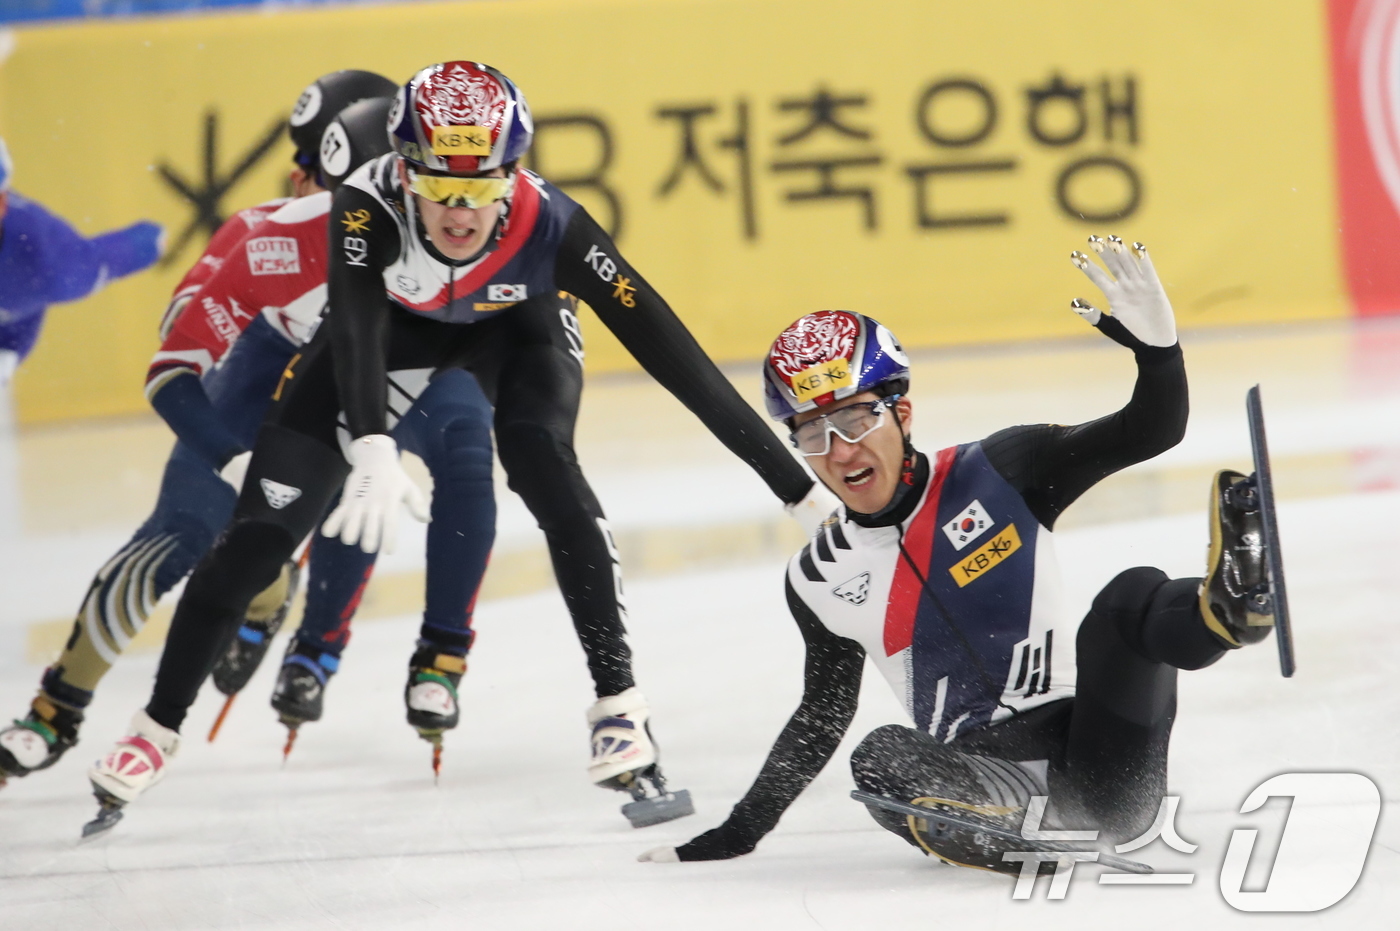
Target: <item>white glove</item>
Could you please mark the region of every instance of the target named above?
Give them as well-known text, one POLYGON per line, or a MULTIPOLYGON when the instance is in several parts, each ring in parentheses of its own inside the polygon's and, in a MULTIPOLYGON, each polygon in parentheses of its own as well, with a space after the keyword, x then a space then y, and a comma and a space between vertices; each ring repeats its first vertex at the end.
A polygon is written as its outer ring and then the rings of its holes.
POLYGON ((784 505, 785 510, 802 528, 805 535, 809 537, 815 534, 822 524, 842 503, 821 481, 814 481, 812 487, 801 501, 784 505))
POLYGON ((427 498, 402 469, 395 441, 386 434, 360 436, 350 444, 346 454, 353 469, 345 482, 340 503, 323 524, 322 533, 328 537, 338 536, 347 545, 359 544, 364 553, 393 552, 397 535, 397 508, 401 502, 407 505, 411 514, 418 520, 427 523, 430 519, 427 498))
MULTIPOLYGON (((1108 312, 1114 317, 1136 338, 1149 346, 1168 347, 1177 342, 1174 313, 1143 243, 1133 243, 1131 251, 1119 237, 1111 235, 1105 240, 1095 235, 1088 238, 1089 245, 1113 274, 1112 279, 1083 253, 1076 251, 1071 254, 1071 260, 1104 294, 1109 304, 1108 312)), ((1097 325, 1102 312, 1077 298, 1072 308, 1091 324, 1097 325)))
POLYGON ((18 352, 8 349, 0 349, 0 387, 4 387, 9 384, 18 366, 19 360, 18 352))
POLYGON ((220 478, 230 485, 236 493, 240 493, 243 485, 252 455, 252 451, 246 451, 233 456, 219 471, 220 478))
POLYGON ((637 857, 637 862, 672 863, 680 862, 675 847, 662 846, 648 850, 637 857))

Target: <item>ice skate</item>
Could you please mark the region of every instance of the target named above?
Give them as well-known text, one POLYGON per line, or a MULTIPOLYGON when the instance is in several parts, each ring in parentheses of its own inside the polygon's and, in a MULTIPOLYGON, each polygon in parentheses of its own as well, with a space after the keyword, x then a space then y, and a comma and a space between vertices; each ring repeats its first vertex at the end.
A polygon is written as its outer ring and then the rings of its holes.
POLYGON ((622 806, 622 811, 634 827, 644 827, 677 819, 695 813, 688 790, 668 791, 657 761, 657 752, 648 729, 649 708, 642 693, 634 687, 620 694, 599 699, 588 711, 587 720, 592 729, 592 761, 589 767, 589 778, 598 786, 629 792, 633 801, 622 806))
POLYGON ((168 761, 177 753, 180 741, 179 734, 157 723, 142 709, 133 716, 129 733, 117 741, 116 746, 89 769, 89 778, 101 808, 96 819, 83 827, 83 835, 86 839, 111 829, 121 818, 123 808, 163 778, 168 761))
POLYGON ((421 737, 433 746, 432 763, 435 779, 439 776, 441 767, 442 739, 444 732, 457 726, 460 716, 457 687, 466 669, 466 657, 442 652, 430 645, 420 645, 410 661, 409 674, 404 693, 408 723, 416 729, 421 737))
MULTIPOLYGON (((1024 837, 1022 831, 1026 813, 1025 808, 974 804, 942 798, 924 797, 905 802, 864 791, 853 791, 850 796, 873 810, 888 812, 906 819, 909 832, 925 853, 949 864, 1017 875, 1022 872, 1022 860, 1004 860, 1006 852, 1060 853, 1097 852, 1096 862, 1125 872, 1152 873, 1152 868, 1142 863, 1099 851, 1094 840, 1041 840, 1024 837)), ((1040 868, 1042 872, 1054 872, 1057 860, 1043 860, 1040 868)))
POLYGON ((41 693, 33 700, 30 711, 26 716, 0 731, 0 787, 11 777, 22 777, 55 764, 67 750, 76 744, 83 717, 82 712, 58 705, 41 693))
POLYGON ((303 723, 320 720, 323 713, 324 691, 330 677, 338 668, 338 658, 325 654, 294 641, 284 658, 270 701, 272 707, 278 714, 280 722, 288 728, 288 738, 284 748, 284 760, 292 749, 298 729, 303 723))
POLYGON ((256 671, 289 613, 291 605, 299 586, 301 570, 295 561, 289 561, 284 566, 278 580, 256 597, 249 607, 244 620, 226 651, 217 661, 211 674, 215 686, 222 694, 231 697, 243 689, 256 671))
POLYGON ((306 648, 295 642, 285 656, 271 698, 271 705, 285 725, 292 726, 320 720, 323 713, 324 691, 330 676, 338 670, 338 661, 336 657, 306 648))
POLYGON ((1209 518, 1210 540, 1207 558, 1207 574, 1201 585, 1200 600, 1201 613, 1209 629, 1232 649, 1264 640, 1274 626, 1274 614, 1267 569, 1268 555, 1262 532, 1260 499, 1256 479, 1231 470, 1221 470, 1212 481, 1209 518))

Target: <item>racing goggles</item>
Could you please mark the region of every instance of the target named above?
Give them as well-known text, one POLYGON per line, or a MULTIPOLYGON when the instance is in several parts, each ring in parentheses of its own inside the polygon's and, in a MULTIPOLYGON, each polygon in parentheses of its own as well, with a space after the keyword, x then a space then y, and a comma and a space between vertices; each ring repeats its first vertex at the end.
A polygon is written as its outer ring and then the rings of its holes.
POLYGON ((855 444, 885 423, 885 411, 892 408, 900 396, 892 395, 876 400, 856 403, 817 417, 798 426, 790 435, 791 444, 805 457, 825 455, 830 451, 830 436, 834 433, 848 443, 855 444))
POLYGON ((455 207, 481 208, 509 197, 514 188, 514 174, 503 177, 468 177, 421 174, 410 169, 407 173, 411 190, 422 197, 450 208, 455 207))

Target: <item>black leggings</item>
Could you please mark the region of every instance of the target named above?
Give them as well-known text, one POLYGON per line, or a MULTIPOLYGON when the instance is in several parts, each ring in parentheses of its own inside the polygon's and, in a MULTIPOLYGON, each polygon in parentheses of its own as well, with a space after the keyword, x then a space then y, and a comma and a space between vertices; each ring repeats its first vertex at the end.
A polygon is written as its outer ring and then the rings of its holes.
MULTIPOLYGON (((407 385, 411 380, 393 375, 406 370, 464 367, 473 373, 493 405, 497 449, 511 488, 521 496, 545 534, 555 572, 600 697, 620 693, 634 685, 622 611, 620 571, 601 507, 580 470, 572 444, 582 385, 582 351, 573 297, 552 294, 524 302, 496 317, 470 325, 444 324, 395 309, 390 320, 388 363, 393 383, 407 385)), ((270 583, 300 541, 311 532, 348 473, 336 434, 340 405, 326 327, 289 366, 258 440, 233 520, 195 570, 174 616, 147 712, 159 723, 178 730, 187 710, 253 597, 270 583), (281 508, 270 507, 265 481, 299 489, 297 499, 281 508)), ((410 400, 390 384, 388 406, 402 410, 410 400)))
MULTIPOLYGON (((1054 810, 1071 827, 1095 827, 1117 842, 1137 836, 1153 822, 1166 788, 1168 746, 1175 713, 1177 669, 1199 669, 1216 661, 1226 650, 1206 629, 1199 611, 1198 578, 1169 579, 1158 569, 1141 567, 1122 572, 1099 593, 1079 629, 1076 642, 1078 672, 1076 697, 1044 705, 1006 720, 959 736, 952 744, 941 743, 925 732, 893 724, 869 733, 851 756, 854 780, 862 790, 904 800, 930 796, 950 797, 976 804, 1001 804, 1018 795, 1023 805, 1032 781, 1008 761, 1047 760, 1048 787, 1054 810)), ((912 842, 905 817, 870 809, 878 823, 912 842)))

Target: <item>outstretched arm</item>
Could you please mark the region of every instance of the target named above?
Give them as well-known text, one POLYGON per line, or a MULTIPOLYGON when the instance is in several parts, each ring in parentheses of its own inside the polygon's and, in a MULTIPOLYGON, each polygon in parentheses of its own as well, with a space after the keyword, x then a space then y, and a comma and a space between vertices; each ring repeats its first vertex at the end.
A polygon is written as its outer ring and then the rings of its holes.
POLYGON ((754 469, 780 499, 790 505, 803 499, 814 483, 756 412, 742 399, 658 293, 622 259, 613 241, 584 210, 579 208, 572 217, 560 248, 556 268, 557 285, 585 301, 649 374, 687 406, 723 444, 754 469))
POLYGON ((788 602, 806 643, 805 683, 801 703, 777 739, 753 785, 720 826, 702 834, 678 848, 657 848, 642 857, 659 862, 727 859, 747 854, 776 826, 782 814, 827 764, 848 729, 857 707, 865 650, 854 642, 831 633, 787 583, 788 602))
POLYGON ((1092 236, 1089 242, 1115 276, 1110 278, 1084 254, 1075 252, 1071 259, 1108 296, 1111 316, 1076 298, 1073 309, 1108 337, 1133 351, 1139 371, 1131 400, 1122 409, 1103 418, 1073 426, 1043 424, 1012 427, 995 433, 981 442, 992 466, 1017 490, 1040 522, 1051 529, 1060 514, 1089 488, 1114 472, 1153 457, 1177 444, 1184 434, 1189 408, 1187 381, 1171 308, 1145 247, 1138 243, 1130 249, 1114 236, 1106 241, 1092 236))
POLYGON ((159 224, 143 221, 124 228, 86 239, 58 218, 54 216, 57 225, 50 227, 53 237, 45 249, 52 266, 49 299, 56 302, 77 300, 89 296, 111 281, 147 268, 159 258, 163 231, 159 224))

